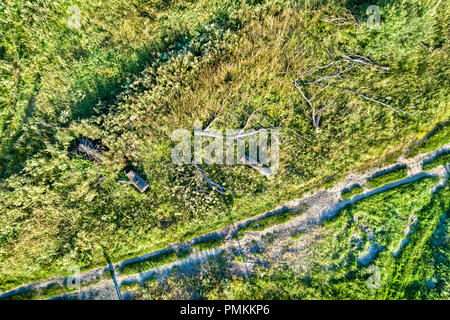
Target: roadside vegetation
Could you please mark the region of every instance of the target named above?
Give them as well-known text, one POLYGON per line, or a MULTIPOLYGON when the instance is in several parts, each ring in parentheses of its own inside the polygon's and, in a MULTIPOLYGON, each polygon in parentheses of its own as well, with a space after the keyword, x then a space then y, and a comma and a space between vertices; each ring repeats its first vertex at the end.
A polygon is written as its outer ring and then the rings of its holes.
POLYGON ((35 300, 39 298, 39 294, 36 291, 32 290, 27 290, 29 291, 25 291, 22 293, 17 294, 13 296, 8 297, 5 299, 3 300, 35 300))
POLYGON ((139 288, 139 283, 137 282, 133 282, 131 283, 123 284, 120 286, 120 290, 123 292, 129 291, 133 291, 139 288))
POLYGON ((57 283, 46 288, 40 290, 40 297, 44 299, 47 298, 48 298, 62 294, 65 292, 63 288, 59 285, 57 283))
MULTIPOLYGON (((43 0, 38 2, 5 0, 0 5, 0 140, 0 292, 22 284, 58 275, 65 276, 69 266, 77 265, 83 270, 105 265, 105 251, 114 262, 161 249, 272 209, 283 202, 334 184, 350 173, 393 162, 411 145, 417 145, 414 152, 430 151, 450 141, 447 126, 442 126, 428 139, 418 144, 433 128, 449 120, 448 2, 410 0, 380 1, 382 23, 380 29, 369 29, 365 23, 367 3, 363 1, 301 1, 279 0, 244 1, 236 0, 214 1, 108 1, 77 1, 81 11, 81 29, 67 29, 67 3, 43 0), (275 127, 281 131, 279 174, 267 178, 245 166, 202 165, 209 177, 235 194, 224 196, 210 189, 192 165, 174 165, 171 160, 171 131, 181 128, 192 130, 196 118, 206 127, 216 118, 214 129, 275 127), (321 92, 313 103, 333 102, 323 110, 319 121, 311 119, 311 106, 294 87, 289 75, 308 81, 340 70, 319 68, 347 55, 356 55, 368 58, 374 64, 356 65, 339 79, 333 79, 323 91, 308 88, 307 96, 321 92), (94 162, 68 151, 81 136, 100 141, 105 148, 102 162, 94 162), (148 190, 141 194, 132 186, 116 182, 126 167, 132 167, 149 182, 148 190), (359 92, 385 103, 389 108, 353 93, 359 92)), ((124 273, 130 274, 177 259, 175 253, 125 267, 124 273)), ((380 212, 373 212, 373 222, 384 219, 380 212)), ((272 225, 268 221, 251 227, 258 229, 272 225)))
POLYGON ((450 140, 450 133, 449 124, 447 120, 446 122, 439 124, 430 132, 424 137, 415 143, 409 150, 407 154, 410 158, 411 157, 420 153, 424 153, 432 151, 449 142, 450 140))

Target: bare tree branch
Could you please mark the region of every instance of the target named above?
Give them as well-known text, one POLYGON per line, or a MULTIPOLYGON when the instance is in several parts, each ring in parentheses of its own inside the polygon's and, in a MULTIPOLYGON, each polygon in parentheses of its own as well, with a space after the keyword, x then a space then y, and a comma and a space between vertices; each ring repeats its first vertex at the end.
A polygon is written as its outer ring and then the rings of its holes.
POLYGON ((337 88, 347 92, 350 92, 365 99, 379 104, 393 111, 398 113, 402 113, 407 114, 412 116, 417 114, 416 113, 412 113, 399 109, 394 108, 391 106, 383 102, 367 96, 359 92, 347 88, 335 87, 337 88))
POLYGON ((366 57, 357 55, 348 55, 344 54, 343 56, 345 59, 347 61, 360 64, 363 65, 369 65, 374 66, 381 69, 387 71, 391 69, 389 68, 391 67, 382 65, 366 57))
POLYGON ((257 134, 260 132, 265 131, 269 129, 274 129, 277 127, 271 127, 267 128, 261 129, 255 131, 251 131, 246 133, 242 133, 228 136, 211 132, 207 131, 197 131, 193 133, 198 136, 202 136, 214 138, 218 138, 226 140, 233 140, 240 139, 257 134))
MULTIPOLYGON (((312 71, 317 70, 326 69, 332 65, 337 63, 346 61, 348 60, 341 59, 337 59, 339 60, 335 60, 326 65, 322 66, 315 66, 308 69, 303 73, 303 75, 307 75, 312 73, 312 71)), ((301 78, 299 77, 295 80, 297 81, 301 78)))
POLYGON ((352 24, 355 24, 355 21, 349 21, 344 18, 326 18, 324 19, 320 19, 321 21, 331 23, 335 25, 340 26, 352 24))
POLYGON ((200 167, 197 163, 193 163, 193 165, 197 170, 199 173, 207 183, 213 190, 218 192, 221 194, 226 194, 226 190, 227 190, 225 187, 221 186, 208 177, 205 173, 200 167))
POLYGON ((310 100, 311 101, 315 99, 316 97, 317 96, 318 96, 331 85, 327 83, 327 84, 322 86, 321 90, 314 95, 310 100))
POLYGON ((248 118, 245 125, 244 126, 239 132, 238 135, 242 133, 247 127, 250 122, 251 119, 257 110, 258 109, 255 109, 248 118))
POLYGON ((286 71, 286 74, 290 77, 293 82, 294 87, 299 91, 303 98, 310 107, 312 111, 312 113, 311 118, 313 123, 313 127, 316 128, 318 127, 317 119, 321 120, 320 119, 320 115, 318 119, 316 115, 316 110, 315 108, 309 99, 308 99, 298 83, 297 83, 289 73, 290 72, 286 71))

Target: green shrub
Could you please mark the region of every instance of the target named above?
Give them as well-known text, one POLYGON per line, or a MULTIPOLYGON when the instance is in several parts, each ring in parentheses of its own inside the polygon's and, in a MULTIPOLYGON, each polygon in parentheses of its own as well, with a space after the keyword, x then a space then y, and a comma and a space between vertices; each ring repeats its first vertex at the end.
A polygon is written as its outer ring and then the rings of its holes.
POLYGON ((303 237, 306 234, 303 232, 300 231, 296 232, 292 234, 291 233, 291 237, 293 240, 297 240, 303 237))
POLYGON ((182 248, 177 251, 177 258, 181 260, 182 259, 183 259, 187 257, 192 253, 191 248, 187 247, 183 248, 182 248))
POLYGON ((139 288, 140 286, 138 282, 134 282, 130 283, 123 284, 120 286, 120 290, 123 291, 133 291, 139 288))
POLYGON ((420 153, 426 153, 434 150, 450 142, 450 131, 449 127, 448 122, 446 123, 440 124, 430 133, 426 139, 421 140, 409 150, 408 155, 410 157, 414 156, 420 153))
POLYGON ((434 160, 427 162, 426 161, 423 165, 423 170, 430 170, 439 166, 444 165, 450 162, 450 152, 445 152, 436 157, 434 160))
POLYGON ((110 280, 112 279, 110 270, 108 269, 106 270, 104 270, 103 275, 103 277, 102 278, 106 280, 110 280))
POLYGON ((299 215, 307 209, 303 207, 303 210, 298 213, 290 211, 286 211, 274 214, 267 217, 262 218, 250 223, 245 227, 238 230, 237 234, 233 237, 238 238, 242 238, 246 232, 251 231, 260 231, 268 228, 272 226, 282 224, 288 221, 294 217, 299 215))

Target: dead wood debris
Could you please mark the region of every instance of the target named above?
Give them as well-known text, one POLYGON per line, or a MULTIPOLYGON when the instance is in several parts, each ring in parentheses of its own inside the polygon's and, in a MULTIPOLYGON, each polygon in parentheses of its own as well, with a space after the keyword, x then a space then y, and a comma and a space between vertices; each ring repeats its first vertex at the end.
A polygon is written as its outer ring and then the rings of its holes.
POLYGON ((131 183, 141 192, 145 192, 149 185, 146 181, 135 172, 131 169, 127 169, 126 168, 125 173, 131 183))

